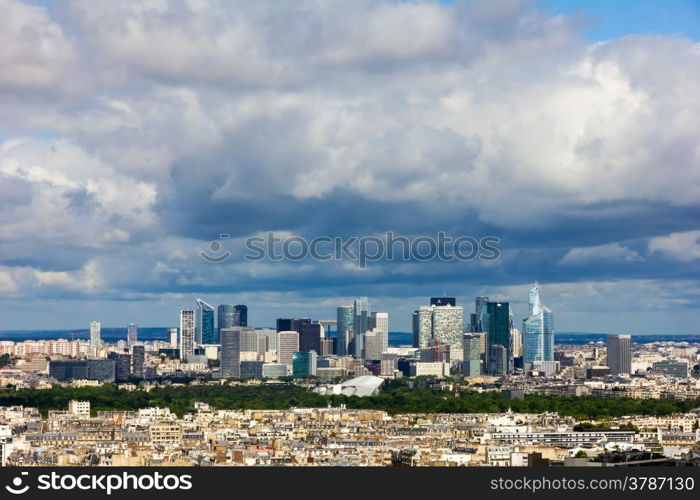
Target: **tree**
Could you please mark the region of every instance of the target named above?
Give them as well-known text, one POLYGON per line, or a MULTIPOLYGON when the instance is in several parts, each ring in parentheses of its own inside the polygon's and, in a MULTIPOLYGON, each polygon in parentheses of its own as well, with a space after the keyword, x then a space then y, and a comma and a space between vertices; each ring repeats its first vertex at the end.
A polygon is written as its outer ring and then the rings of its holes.
POLYGON ((9 354, 5 353, 0 356, 0 368, 2 368, 10 365, 13 364, 13 360, 9 354))
POLYGON ((579 450, 575 455, 575 458, 587 458, 588 456, 587 452, 583 450, 579 450))

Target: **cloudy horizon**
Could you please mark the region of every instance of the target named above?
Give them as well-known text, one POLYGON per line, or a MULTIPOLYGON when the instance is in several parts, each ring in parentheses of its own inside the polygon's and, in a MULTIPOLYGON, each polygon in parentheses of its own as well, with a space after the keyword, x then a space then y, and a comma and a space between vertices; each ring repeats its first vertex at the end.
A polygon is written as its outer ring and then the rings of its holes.
POLYGON ((611 13, 569 0, 474 2, 335 1, 225 2, 203 0, 116 2, 107 0, 51 2, 0 0, 0 243, 0 330, 86 328, 92 319, 107 325, 175 326, 180 308, 192 308, 197 296, 211 303, 247 303, 251 326, 270 326, 280 316, 325 319, 357 295, 369 296, 373 310, 389 311, 391 331, 410 331, 411 312, 434 295, 455 296, 469 314, 477 294, 512 302, 517 326, 526 312, 528 287, 539 281, 544 302, 554 311, 556 331, 700 334, 700 34, 686 28, 700 11, 681 1, 664 18, 640 1, 640 14, 625 24, 611 13), (389 231, 412 238, 444 232, 453 236, 498 237, 502 254, 499 262, 375 262, 363 269, 349 261, 245 262, 244 239, 266 233, 307 238, 377 236, 389 231), (231 236, 222 243, 232 257, 219 264, 204 261, 199 253, 223 233, 231 236))

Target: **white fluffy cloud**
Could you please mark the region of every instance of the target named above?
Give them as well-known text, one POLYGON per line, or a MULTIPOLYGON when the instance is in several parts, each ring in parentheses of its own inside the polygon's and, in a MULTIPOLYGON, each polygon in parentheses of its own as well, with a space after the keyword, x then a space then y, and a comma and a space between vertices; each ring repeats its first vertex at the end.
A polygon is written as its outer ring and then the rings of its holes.
POLYGON ((14 0, 0 0, 0 68, 0 89, 22 92, 31 91, 44 91, 53 92, 60 89, 66 90, 77 64, 77 54, 59 24, 52 20, 44 9, 14 0))
POLYGON ((651 252, 660 252, 676 260, 684 262, 689 262, 700 259, 700 231, 687 231, 689 232, 674 233, 661 237, 656 237, 651 239, 648 246, 651 252))

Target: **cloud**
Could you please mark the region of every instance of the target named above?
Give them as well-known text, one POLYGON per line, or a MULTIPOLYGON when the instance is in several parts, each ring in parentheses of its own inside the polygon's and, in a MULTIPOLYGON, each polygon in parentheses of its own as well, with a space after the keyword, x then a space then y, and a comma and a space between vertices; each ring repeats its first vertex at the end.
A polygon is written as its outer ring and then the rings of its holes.
POLYGON ((64 90, 68 88, 68 83, 77 66, 77 53, 66 37, 61 26, 50 18, 44 9, 13 0, 0 0, 0 10, 3 14, 0 18, 0 65, 4 69, 0 74, 0 92, 9 91, 23 93, 28 92, 64 90))
POLYGON ((666 236, 652 238, 649 242, 648 248, 650 252, 659 252, 670 258, 683 262, 689 262, 700 259, 700 231, 692 231, 677 233, 672 233, 666 236))
POLYGON ((678 280, 700 280, 699 272, 686 264, 696 255, 700 193, 700 44, 680 37, 634 35, 591 45, 580 36, 581 16, 550 15, 527 1, 467 2, 282 1, 272 5, 251 1, 57 2, 48 9, 1 0, 5 14, 0 22, 0 61, 7 69, 0 78, 0 283, 0 288, 27 302, 85 295, 87 300, 145 302, 195 293, 257 297, 299 293, 298 299, 375 294, 389 301, 435 293, 435 289, 521 286, 533 280, 564 284, 678 280), (241 260, 244 237, 269 231, 305 236, 359 236, 390 231, 404 235, 499 236, 504 258, 496 264, 378 263, 361 273, 350 262, 250 263, 241 260), (224 232, 232 259, 216 267, 203 262, 197 253, 224 232), (80 280, 94 284, 82 290, 80 280))
POLYGON ((612 243, 610 244, 580 248, 572 248, 566 253, 559 263, 563 265, 584 265, 596 261, 619 262, 634 262, 642 260, 638 252, 623 246, 618 243, 612 243))

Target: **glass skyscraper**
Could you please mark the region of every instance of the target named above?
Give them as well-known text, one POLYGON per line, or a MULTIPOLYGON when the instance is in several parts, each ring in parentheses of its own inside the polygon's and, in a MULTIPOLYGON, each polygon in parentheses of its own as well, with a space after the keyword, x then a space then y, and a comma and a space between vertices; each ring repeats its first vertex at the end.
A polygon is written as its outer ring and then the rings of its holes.
POLYGON ((247 326, 247 306, 243 305, 220 304, 217 309, 217 325, 218 337, 216 343, 220 343, 220 333, 222 328, 231 328, 239 326, 247 326))
POLYGON ((100 347, 101 339, 101 323, 98 321, 92 321, 90 324, 90 346, 96 348, 100 347))
POLYGON ((337 341, 336 349, 337 355, 342 356, 348 355, 347 348, 348 350, 349 334, 354 327, 353 306, 341 306, 337 308, 337 336, 336 343, 337 341))
POLYGON ((513 372, 513 358, 512 331, 513 323, 511 310, 508 302, 493 302, 489 301, 487 305, 487 341, 488 373, 501 375, 513 372), (496 349, 496 346, 500 346, 504 349, 496 349))
POLYGON ((487 326, 487 304, 490 299, 486 296, 478 296, 475 300, 475 314, 471 316, 471 328, 472 332, 484 332, 487 326))
POLYGON ((306 377, 316 375, 317 371, 316 367, 317 363, 317 352, 313 351, 301 352, 294 352, 292 356, 292 373, 294 377, 306 377))
POLYGON ((196 314, 195 341, 199 344, 214 344, 218 343, 217 335, 214 326, 214 308, 199 298, 196 301, 196 314))
POLYGON ((138 340, 138 328, 136 324, 132 323, 131 323, 127 325, 127 342, 129 346, 133 346, 138 340))
POLYGON ((238 315, 240 326, 248 326, 248 320, 247 322, 248 313, 247 306, 242 304, 241 304, 233 306, 235 310, 238 314, 238 315))
POLYGON ((364 333, 369 329, 370 323, 370 308, 369 299, 366 297, 359 297, 355 300, 353 313, 354 315, 353 328, 355 335, 355 347, 354 356, 357 358, 362 358, 364 349, 364 333))
POLYGON ((529 315, 523 322, 522 334, 523 348, 523 362, 527 364, 539 361, 553 361, 554 340, 553 319, 553 312, 541 303, 539 286, 536 284, 530 291, 529 300, 529 315))

